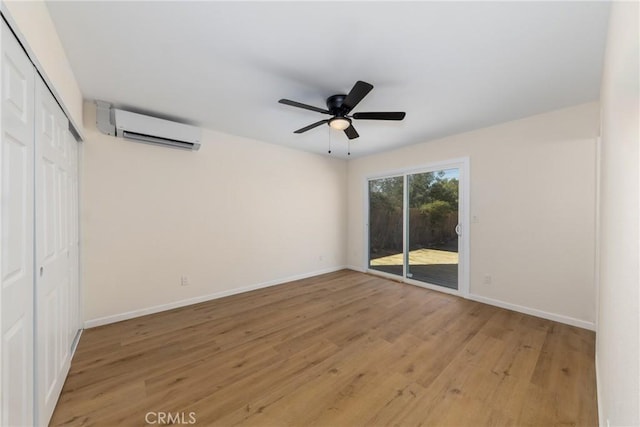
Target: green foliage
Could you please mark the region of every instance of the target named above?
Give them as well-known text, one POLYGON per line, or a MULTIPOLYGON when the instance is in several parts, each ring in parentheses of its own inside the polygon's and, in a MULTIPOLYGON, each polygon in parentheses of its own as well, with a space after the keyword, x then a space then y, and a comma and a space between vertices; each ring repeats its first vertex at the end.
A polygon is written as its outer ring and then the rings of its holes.
POLYGON ((457 210, 458 204, 458 178, 445 178, 445 173, 441 171, 437 173, 432 172, 413 175, 409 176, 409 186, 410 190, 409 197, 409 205, 413 208, 420 208, 424 205, 438 200, 447 202, 451 206, 452 210, 457 210))
POLYGON ((369 182, 370 199, 373 208, 375 202, 376 203, 387 211, 396 208, 402 209, 403 199, 403 177, 391 177, 389 178, 385 178, 373 180, 369 182))
MULTIPOLYGON (((430 229, 429 233, 436 240, 443 240, 448 233, 449 216, 458 210, 458 178, 447 177, 445 171, 408 175, 408 208, 418 210, 423 219, 415 224, 421 223, 430 229)), ((404 181, 402 176, 377 179, 369 181, 369 193, 370 209, 369 224, 371 232, 370 237, 370 248, 372 252, 402 251, 403 199, 404 181)))
POLYGON ((445 221, 449 213, 451 213, 453 210, 449 202, 442 200, 436 200, 425 204, 420 207, 420 213, 427 216, 429 221, 432 226, 437 226, 445 221))
POLYGON ((370 193, 370 203, 372 209, 378 210, 386 212, 395 210, 399 206, 392 201, 390 197, 389 197, 383 193, 370 193))
POLYGON ((392 177, 369 181, 370 218, 369 219, 371 229, 380 231, 370 236, 370 249, 372 253, 389 250, 398 252, 402 250, 402 229, 403 183, 403 177, 392 177))

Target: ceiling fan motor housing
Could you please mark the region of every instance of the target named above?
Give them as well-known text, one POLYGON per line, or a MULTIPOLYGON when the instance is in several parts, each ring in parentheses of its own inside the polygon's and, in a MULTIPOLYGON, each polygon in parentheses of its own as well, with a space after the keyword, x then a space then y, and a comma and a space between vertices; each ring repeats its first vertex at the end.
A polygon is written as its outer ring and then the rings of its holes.
POLYGON ((345 99, 347 95, 343 94, 336 95, 330 96, 327 100, 326 104, 328 109, 332 115, 341 117, 345 116, 347 112, 343 110, 346 110, 342 106, 345 99))

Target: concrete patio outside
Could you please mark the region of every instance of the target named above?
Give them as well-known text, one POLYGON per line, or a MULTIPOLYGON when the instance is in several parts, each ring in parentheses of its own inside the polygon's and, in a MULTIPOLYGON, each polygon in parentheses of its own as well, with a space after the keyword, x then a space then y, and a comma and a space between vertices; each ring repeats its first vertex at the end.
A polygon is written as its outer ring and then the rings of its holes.
MULTIPOLYGON (((457 273, 459 256, 457 252, 432 249, 418 249, 409 252, 408 276, 412 279, 443 286, 453 289, 457 289, 457 273)), ((404 259, 403 253, 399 253, 370 260, 370 268, 376 270, 398 275, 402 275, 404 259)))

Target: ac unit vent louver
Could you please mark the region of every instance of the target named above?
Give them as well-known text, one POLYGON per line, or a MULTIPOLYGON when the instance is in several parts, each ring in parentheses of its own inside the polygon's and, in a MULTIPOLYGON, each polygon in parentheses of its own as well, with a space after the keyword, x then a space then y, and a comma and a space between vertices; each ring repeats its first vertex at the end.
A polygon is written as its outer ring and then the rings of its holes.
POLYGON ((192 150, 197 150, 196 146, 199 147, 199 143, 180 141, 154 136, 141 134, 139 133, 127 131, 122 131, 122 138, 138 142, 153 144, 158 145, 164 145, 172 147, 177 148, 192 150))

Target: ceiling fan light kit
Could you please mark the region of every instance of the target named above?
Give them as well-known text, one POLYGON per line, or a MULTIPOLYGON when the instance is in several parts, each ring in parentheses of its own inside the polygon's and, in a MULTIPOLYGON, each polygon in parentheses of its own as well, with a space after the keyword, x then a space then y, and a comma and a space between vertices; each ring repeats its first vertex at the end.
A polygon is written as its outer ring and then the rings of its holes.
POLYGON ((331 119, 330 119, 328 123, 331 128, 338 130, 343 131, 348 128, 351 124, 351 120, 347 118, 341 117, 335 117, 331 119))
POLYGON ((304 133, 325 123, 334 129, 343 131, 350 140, 360 137, 358 133, 355 129, 352 123, 352 119, 359 120, 391 120, 396 121, 403 120, 405 116, 405 112, 363 112, 350 115, 349 114, 373 88, 373 85, 362 81, 357 81, 351 90, 347 95, 341 94, 331 96, 326 100, 327 109, 317 107, 286 99, 280 99, 279 103, 316 112, 333 116, 332 118, 319 121, 295 131, 293 133, 304 133))

